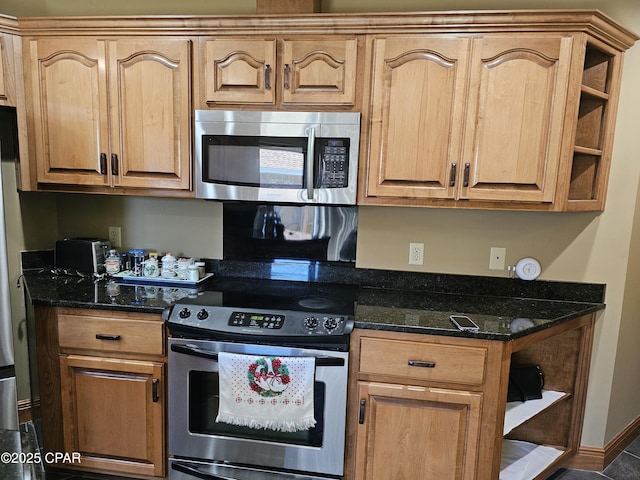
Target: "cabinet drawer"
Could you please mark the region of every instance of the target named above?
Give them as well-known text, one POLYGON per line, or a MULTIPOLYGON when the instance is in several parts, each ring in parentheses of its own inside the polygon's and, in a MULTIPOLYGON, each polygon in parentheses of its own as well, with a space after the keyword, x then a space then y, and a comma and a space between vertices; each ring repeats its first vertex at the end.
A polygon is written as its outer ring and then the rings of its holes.
POLYGON ((68 348, 139 354, 162 355, 164 352, 163 323, 159 321, 131 319, 118 319, 94 317, 78 315, 58 315, 58 326, 59 344, 61 348, 68 348))
POLYGON ((360 373, 384 375, 422 380, 429 380, 441 382, 479 385, 483 383, 484 379, 486 348, 423 343, 372 338, 361 338, 360 373))

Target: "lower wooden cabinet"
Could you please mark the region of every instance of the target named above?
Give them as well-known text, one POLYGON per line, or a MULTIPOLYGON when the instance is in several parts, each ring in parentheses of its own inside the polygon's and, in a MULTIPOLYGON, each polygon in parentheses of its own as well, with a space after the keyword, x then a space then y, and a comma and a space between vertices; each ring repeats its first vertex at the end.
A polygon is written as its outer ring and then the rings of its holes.
POLYGON ((350 373, 345 480, 512 480, 544 480, 559 466, 570 466, 580 444, 593 332, 593 314, 550 326, 545 329, 508 341, 361 329, 355 329, 351 336, 350 355, 350 373), (514 366, 538 365, 544 374, 543 400, 534 402, 506 402, 510 369, 514 366), (526 415, 520 410, 523 405, 527 406, 526 415))
POLYGON ((358 395, 361 411, 357 433, 357 477, 369 480, 410 479, 474 479, 477 456, 482 394, 470 392, 405 385, 358 382, 358 395))
POLYGON ((164 473, 164 448, 163 441, 164 413, 159 390, 164 383, 164 367, 163 363, 74 355, 64 355, 60 357, 62 410, 64 429, 64 446, 66 452, 81 452, 83 466, 97 469, 160 476, 164 473))
POLYGON ((66 308, 36 307, 34 311, 37 349, 39 392, 44 452, 63 452, 80 455, 80 462, 45 465, 47 469, 53 468, 71 469, 138 478, 166 477, 166 359, 164 323, 159 315, 149 314, 66 308))

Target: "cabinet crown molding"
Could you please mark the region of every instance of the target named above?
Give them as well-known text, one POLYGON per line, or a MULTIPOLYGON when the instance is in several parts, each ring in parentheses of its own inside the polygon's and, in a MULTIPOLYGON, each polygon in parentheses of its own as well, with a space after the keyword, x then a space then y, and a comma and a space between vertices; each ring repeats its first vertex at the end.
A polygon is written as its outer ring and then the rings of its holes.
MULTIPOLYGON (((283 31, 290 35, 305 33, 334 33, 353 34, 410 33, 418 31, 422 33, 472 34, 493 32, 584 32, 621 50, 629 49, 640 37, 622 26, 599 10, 472 10, 433 12, 336 13, 301 14, 282 16, 278 15, 166 16, 116 16, 26 17, 17 19, 20 34, 33 36, 95 35, 114 37, 125 35, 156 35, 160 32, 164 35, 219 35, 282 34, 283 31)), ((13 17, 0 16, 0 29, 16 21, 13 17)))

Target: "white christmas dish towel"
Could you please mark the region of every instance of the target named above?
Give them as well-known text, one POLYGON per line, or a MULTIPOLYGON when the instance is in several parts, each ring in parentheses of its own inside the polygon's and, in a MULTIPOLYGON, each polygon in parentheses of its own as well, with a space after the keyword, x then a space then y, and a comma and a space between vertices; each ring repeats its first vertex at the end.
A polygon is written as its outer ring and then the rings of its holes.
POLYGON ((223 352, 218 354, 219 372, 219 409, 216 421, 258 429, 268 429, 285 432, 292 432, 311 429, 316 423, 314 416, 314 389, 315 359, 311 357, 265 356, 248 355, 223 352))

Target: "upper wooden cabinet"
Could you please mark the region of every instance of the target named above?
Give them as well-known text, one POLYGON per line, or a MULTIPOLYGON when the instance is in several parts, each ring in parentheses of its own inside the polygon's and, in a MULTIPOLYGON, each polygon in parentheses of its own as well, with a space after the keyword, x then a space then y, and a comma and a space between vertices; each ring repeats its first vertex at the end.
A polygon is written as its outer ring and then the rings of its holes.
POLYGON ((14 49, 14 43, 18 45, 19 40, 16 40, 14 35, 0 33, 0 105, 5 105, 16 106, 17 102, 16 79, 17 78, 15 64, 14 49))
POLYGON ((554 37, 509 35, 482 38, 473 42, 463 151, 456 183, 460 188, 459 199, 552 202, 554 197, 562 138, 571 54, 572 37, 554 37))
POLYGON ((371 35, 367 41, 367 65, 370 69, 371 86, 364 110, 369 109, 367 132, 362 151, 369 153, 361 163, 359 204, 546 210, 603 210, 605 201, 623 47, 608 45, 583 33, 565 32, 546 32, 542 25, 537 32, 500 32, 499 28, 473 36, 451 29, 451 34, 371 35))
POLYGON ((397 37, 373 39, 373 76, 370 157, 367 196, 424 199, 510 200, 551 202, 554 197, 570 62, 572 39, 568 37, 522 37, 511 35, 479 38, 397 37))
POLYGON ((191 41, 183 39, 134 39, 100 40, 93 38, 39 38, 28 41, 34 136, 38 184, 55 184, 152 189, 190 190, 190 67, 191 41))
POLYGON ((333 35, 321 38, 303 38, 281 39, 273 37, 265 38, 211 38, 201 40, 201 62, 204 71, 199 75, 201 100, 199 104, 201 108, 213 107, 231 104, 271 107, 278 105, 286 106, 311 105, 353 106, 356 100, 356 77, 358 42, 356 37, 341 37, 333 35))
POLYGON ((471 40, 462 38, 433 38, 423 37, 410 37, 374 38, 372 43, 373 61, 370 122, 369 163, 366 197, 374 197, 455 198, 456 172, 461 150, 470 47, 471 40))
POLYGON ((191 119, 193 109, 307 110, 362 112, 358 204, 556 211, 602 210, 605 204, 624 51, 639 37, 597 10, 504 11, 317 14, 203 17, 79 17, 18 19, 15 30, 22 38, 28 127, 28 189, 183 196, 191 196, 191 119))

